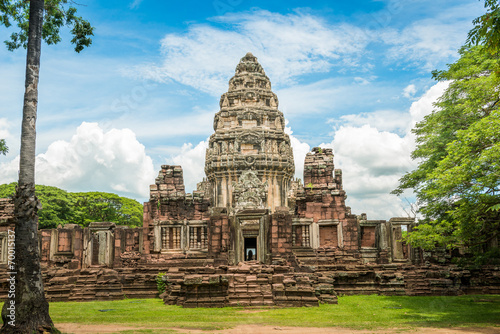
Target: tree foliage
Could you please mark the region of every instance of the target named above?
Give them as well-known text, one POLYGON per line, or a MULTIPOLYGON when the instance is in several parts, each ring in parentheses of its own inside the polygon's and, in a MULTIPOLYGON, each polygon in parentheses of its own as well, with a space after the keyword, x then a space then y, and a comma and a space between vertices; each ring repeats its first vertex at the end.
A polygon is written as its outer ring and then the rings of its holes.
POLYGON ((0 154, 6 155, 8 152, 8 148, 4 139, 0 139, 0 154))
MULTIPOLYGON (((42 31, 42 39, 49 45, 61 42, 60 29, 64 26, 69 26, 72 37, 71 43, 74 44, 76 52, 80 52, 86 47, 90 46, 92 42, 93 28, 90 23, 81 17, 76 15, 77 9, 70 4, 77 4, 70 0, 45 0, 45 9, 43 26, 42 31)), ((8 28, 15 24, 20 30, 12 33, 9 40, 5 41, 8 50, 12 51, 21 47, 27 48, 28 37, 29 17, 29 1, 0 0, 0 24, 8 28)))
POLYGON ((485 45, 488 51, 495 53, 500 49, 500 8, 498 0, 486 0, 484 5, 487 10, 485 14, 473 20, 474 27, 472 28, 468 34, 467 43, 470 45, 485 45))
POLYGON ((421 160, 418 167, 401 178, 399 187, 393 193, 400 194, 406 189, 413 189, 419 202, 420 210, 424 217, 421 223, 406 239, 412 244, 428 250, 441 245, 450 248, 466 248, 473 252, 480 253, 487 249, 489 241, 498 236, 500 225, 500 127, 499 94, 500 82, 496 69, 498 65, 497 59, 491 56, 484 46, 464 47, 459 51, 461 58, 443 71, 433 71, 433 77, 439 81, 450 81, 448 88, 435 104, 435 110, 413 129, 417 139, 417 147, 412 154, 412 158, 421 160))
MULTIPOLYGON (((73 223, 81 225, 83 227, 88 226, 90 222, 114 222, 118 225, 126 225, 132 227, 142 226, 142 205, 135 200, 119 196, 111 193, 97 192, 82 192, 72 193, 55 187, 40 185, 36 185, 36 193, 42 204, 42 209, 38 211, 39 217, 39 228, 54 228, 61 224, 73 223)), ((0 198, 10 197, 14 194, 17 183, 0 185, 0 198)))

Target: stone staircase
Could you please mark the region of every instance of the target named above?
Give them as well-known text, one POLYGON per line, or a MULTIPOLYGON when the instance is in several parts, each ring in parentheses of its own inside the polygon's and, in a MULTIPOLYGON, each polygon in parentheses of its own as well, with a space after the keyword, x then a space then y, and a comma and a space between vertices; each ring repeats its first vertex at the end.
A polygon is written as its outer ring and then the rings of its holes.
POLYGON ((271 268, 264 267, 257 264, 257 262, 249 262, 247 264, 228 268, 228 306, 270 306, 274 305, 272 287, 274 270, 271 268))
POLYGON ((218 307, 231 306, 235 307, 272 306, 318 306, 319 302, 328 303, 337 303, 337 298, 333 286, 333 279, 316 274, 300 272, 295 272, 292 267, 277 265, 265 265, 254 262, 245 262, 238 265, 224 268, 226 273, 185 275, 180 274, 163 276, 168 287, 167 292, 161 296, 166 304, 182 305, 186 307, 218 307))

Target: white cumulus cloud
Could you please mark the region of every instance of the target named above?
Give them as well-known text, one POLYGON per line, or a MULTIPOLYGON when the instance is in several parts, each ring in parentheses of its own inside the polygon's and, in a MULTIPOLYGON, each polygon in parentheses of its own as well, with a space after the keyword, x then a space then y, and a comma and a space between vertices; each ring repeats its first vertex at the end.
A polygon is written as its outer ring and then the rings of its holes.
POLYGON ((10 124, 7 119, 8 118, 0 118, 0 139, 5 139, 11 136, 9 130, 10 124))
POLYGON ((433 105, 437 100, 442 95, 449 85, 450 81, 442 81, 437 83, 427 90, 417 101, 413 102, 409 110, 411 121, 407 129, 407 132, 410 133, 411 128, 413 128, 418 122, 422 121, 427 114, 434 109, 433 105))
POLYGON ((187 193, 197 189, 196 188, 197 183, 201 182, 205 176, 204 170, 206 150, 208 147, 208 139, 200 142, 195 146, 191 143, 184 143, 180 153, 167 159, 167 163, 175 165, 180 165, 183 169, 184 182, 187 193))
MULTIPOLYGON (((46 152, 36 157, 36 183, 41 184, 55 186, 71 191, 98 191, 115 192, 128 197, 149 198, 149 185, 154 182, 155 174, 151 158, 146 155, 144 146, 138 142, 134 133, 128 129, 114 129, 104 132, 97 123, 89 123, 83 122, 77 129, 70 141, 56 141, 50 144, 46 152)), ((18 157, 13 160, 0 165, 0 183, 17 181, 18 157)))
POLYGON ((380 131, 403 132, 406 130, 411 117, 410 117, 409 113, 400 112, 395 110, 379 110, 372 112, 365 112, 357 114, 342 115, 338 120, 333 119, 329 120, 330 123, 334 123, 356 127, 360 127, 364 125, 369 125, 380 131))
POLYGON ((410 99, 411 98, 416 94, 417 90, 415 85, 413 84, 411 84, 404 88, 403 92, 403 96, 410 99))
POLYGON ((364 212, 368 214, 368 219, 387 219, 394 216, 407 216, 403 208, 407 206, 401 199, 389 193, 399 185, 398 179, 406 172, 416 168, 418 162, 410 159, 410 154, 415 148, 415 138, 411 131, 413 127, 434 109, 433 103, 441 96, 448 85, 448 82, 439 82, 427 90, 417 101, 413 102, 409 110, 405 113, 390 111, 367 113, 343 116, 337 121, 337 127, 332 142, 320 145, 334 148, 336 167, 343 169, 343 184, 348 196, 347 204, 352 207, 352 212, 358 214, 364 212))
POLYGON ((293 136, 293 132, 290 127, 285 127, 285 133, 289 134, 291 144, 293 151, 294 156, 295 172, 295 177, 300 178, 303 182, 304 163, 305 157, 307 153, 311 151, 311 147, 306 143, 302 142, 297 138, 293 136))

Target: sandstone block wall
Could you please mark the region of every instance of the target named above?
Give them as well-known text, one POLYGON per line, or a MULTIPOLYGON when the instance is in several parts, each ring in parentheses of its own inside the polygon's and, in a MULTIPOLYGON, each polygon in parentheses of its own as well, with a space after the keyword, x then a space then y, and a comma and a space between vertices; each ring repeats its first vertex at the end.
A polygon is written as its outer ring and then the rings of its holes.
POLYGON ((288 258, 292 251, 292 231, 291 216, 283 212, 278 212, 271 215, 270 223, 271 223, 270 229, 271 231, 269 237, 269 249, 274 259, 279 258, 288 258))
POLYGON ((219 214, 211 217, 209 224, 209 234, 208 234, 210 242, 208 252, 209 256, 215 259, 217 264, 227 264, 228 260, 228 252, 230 248, 232 241, 230 230, 229 217, 225 214, 219 214))
POLYGON ((161 220, 209 220, 209 213, 208 209, 210 204, 209 200, 205 196, 205 191, 195 191, 191 194, 185 194, 182 168, 179 166, 163 165, 154 184, 150 186, 150 200, 146 210, 149 215, 143 222, 145 228, 151 224, 151 218, 161 220))

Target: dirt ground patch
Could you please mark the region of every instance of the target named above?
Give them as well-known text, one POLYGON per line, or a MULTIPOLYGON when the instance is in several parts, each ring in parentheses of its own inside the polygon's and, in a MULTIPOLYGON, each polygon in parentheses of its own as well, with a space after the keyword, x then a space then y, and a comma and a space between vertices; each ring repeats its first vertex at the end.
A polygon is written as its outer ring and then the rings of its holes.
POLYGON ((336 327, 324 328, 294 327, 271 326, 255 325, 241 325, 230 329, 218 330, 185 329, 177 328, 139 327, 116 325, 91 325, 68 323, 56 324, 56 327, 64 333, 71 334, 119 333, 123 331, 128 331, 154 329, 159 331, 164 330, 174 331, 180 334, 209 334, 213 333, 220 334, 263 334, 267 333, 284 334, 323 334, 327 333, 348 334, 367 334, 371 333, 375 334, 416 333, 447 334, 500 334, 500 328, 496 327, 479 327, 457 328, 425 328, 401 329, 357 330, 336 327))

